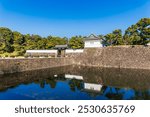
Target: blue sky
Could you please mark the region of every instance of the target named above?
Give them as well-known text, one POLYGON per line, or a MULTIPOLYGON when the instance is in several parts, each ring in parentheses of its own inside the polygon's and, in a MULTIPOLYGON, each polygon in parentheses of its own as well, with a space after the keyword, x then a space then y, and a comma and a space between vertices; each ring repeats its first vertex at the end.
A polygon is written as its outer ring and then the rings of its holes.
POLYGON ((150 17, 150 0, 0 0, 0 27, 7 27, 13 30, 18 31, 24 34, 30 33, 31 34, 38 34, 42 36, 47 36, 49 35, 65 37, 64 36, 70 37, 76 35, 84 35, 82 36, 88 35, 92 33, 97 34, 106 34, 111 32, 116 29, 120 29, 125 30, 129 26, 135 23, 142 18, 146 17, 150 17))

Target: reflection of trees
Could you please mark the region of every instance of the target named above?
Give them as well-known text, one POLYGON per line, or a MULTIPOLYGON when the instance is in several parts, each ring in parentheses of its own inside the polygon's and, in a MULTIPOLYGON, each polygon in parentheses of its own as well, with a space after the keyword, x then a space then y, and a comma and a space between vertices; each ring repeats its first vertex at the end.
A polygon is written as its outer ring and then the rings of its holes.
POLYGON ((150 100, 150 92, 148 90, 144 91, 136 91, 135 89, 134 94, 135 94, 134 97, 130 98, 132 99, 137 100, 150 100))
POLYGON ((42 88, 44 88, 48 84, 51 88, 55 88, 57 84, 57 82, 61 81, 66 82, 66 80, 71 91, 81 90, 82 92, 83 86, 83 82, 84 82, 96 84, 103 83, 103 85, 107 85, 102 87, 100 92, 90 91, 84 90, 85 93, 91 97, 95 97, 99 98, 99 96, 107 97, 104 99, 113 99, 111 100, 118 99, 116 100, 123 99, 132 99, 139 100, 141 99, 150 100, 150 91, 148 91, 150 83, 149 76, 150 76, 149 71, 143 70, 144 71, 125 69, 100 69, 89 67, 91 68, 83 67, 75 67, 73 68, 69 66, 70 67, 64 68, 57 68, 44 70, 40 70, 20 73, 12 74, 7 74, 3 76, 0 76, 0 92, 4 92, 8 90, 6 89, 12 88, 12 89, 20 85, 20 84, 29 85, 32 83, 38 84, 42 88), (82 80, 72 79, 67 79, 65 77, 65 73, 68 74, 73 74, 81 76, 83 76, 83 81, 82 80), (125 87, 132 88, 127 90, 126 91, 125 87), (123 87, 121 88, 114 88, 116 87, 123 87), (137 83, 134 82, 136 81, 137 83))
POLYGON ((91 97, 94 98, 100 95, 100 93, 98 92, 94 92, 90 91, 85 93, 87 94, 91 97))
POLYGON ((45 87, 45 80, 40 80, 40 87, 43 88, 45 87))
POLYGON ((119 100, 123 99, 123 93, 119 92, 120 90, 120 88, 109 87, 105 88, 105 90, 103 91, 103 95, 109 99, 114 100, 119 100))
POLYGON ((9 89, 6 88, 4 89, 0 89, 0 94, 1 92, 5 92, 9 89))
POLYGON ((46 78, 46 83, 50 85, 51 88, 55 88, 57 83, 54 79, 50 78, 48 78, 47 80, 46 78))
POLYGON ((39 80, 35 80, 34 82, 35 84, 39 84, 39 80))
POLYGON ((100 92, 95 92, 91 91, 89 92, 85 92, 91 97, 96 97, 101 95, 111 100, 121 100, 123 97, 123 93, 118 92, 122 89, 118 88, 104 86, 102 87, 100 92))
MULTIPOLYGON (((107 87, 108 88, 104 88, 106 89, 104 90, 102 95, 108 98, 108 99, 115 100, 122 100, 125 95, 125 94, 126 93, 127 93, 126 95, 129 95, 130 97, 131 94, 127 92, 126 91, 126 90, 121 88, 107 87)), ((150 100, 150 92, 148 90, 142 91, 138 91, 130 89, 130 90, 134 91, 134 95, 128 99, 137 100, 150 100)))
POLYGON ((83 81, 82 80, 72 79, 69 81, 69 84, 71 91, 75 91, 77 87, 78 90, 81 90, 83 87, 82 83, 83 85, 83 81))
POLYGON ((57 83, 57 81, 53 78, 46 78, 48 79, 43 80, 45 79, 41 80, 38 80, 33 83, 38 84, 40 84, 40 87, 43 88, 44 88, 46 84, 49 84, 51 88, 55 88, 57 83))

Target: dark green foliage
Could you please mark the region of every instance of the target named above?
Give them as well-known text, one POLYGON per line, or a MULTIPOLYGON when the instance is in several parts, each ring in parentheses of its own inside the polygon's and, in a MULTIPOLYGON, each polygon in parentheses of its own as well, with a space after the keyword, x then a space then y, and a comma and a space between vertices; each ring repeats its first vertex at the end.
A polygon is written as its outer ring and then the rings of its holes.
POLYGON ((10 43, 6 42, 5 45, 4 49, 2 50, 5 52, 6 52, 10 53, 14 51, 14 49, 12 45, 10 43))
POLYGON ((67 44, 67 39, 65 38, 56 37, 48 36, 47 39, 48 43, 47 44, 48 47, 46 48, 52 48, 56 46, 54 45, 63 45, 67 44))
POLYGON ((103 45, 107 46, 114 45, 123 45, 122 31, 119 29, 118 29, 114 31, 113 32, 108 34, 103 37, 103 42, 102 40, 103 44, 103 45))
MULTIPOLYGON (((24 35, 16 31, 12 32, 11 30, 7 28, 1 27, 0 30, 0 54, 8 53, 12 53, 17 56, 23 56, 28 49, 52 49, 56 46, 54 45, 61 45, 68 44, 70 48, 75 49, 79 49, 84 48, 84 37, 80 36, 76 36, 72 37, 69 39, 65 37, 64 38, 58 37, 49 36, 45 38, 42 37, 38 35, 32 35, 28 34, 24 35)), ((108 46, 113 45, 113 46, 118 45, 144 45, 150 42, 150 18, 143 18, 135 24, 131 26, 126 30, 125 31, 124 35, 123 35, 121 30, 119 29, 115 30, 111 33, 104 35, 99 35, 100 39, 101 39, 104 46, 108 46)))
POLYGON ((150 18, 144 18, 142 19, 134 25, 133 25, 126 30, 123 38, 125 43, 125 44, 130 45, 143 45, 147 44, 150 40, 150 18))
POLYGON ((74 36, 76 37, 72 37, 69 41, 69 47, 73 49, 79 49, 84 47, 83 37, 79 36, 74 36))
POLYGON ((146 45, 150 40, 150 18, 144 18, 142 19, 135 24, 131 26, 125 30, 125 34, 123 35, 122 36, 122 31, 120 29, 116 30, 111 33, 107 34, 108 35, 103 36, 103 43, 105 46, 116 45, 146 45))
POLYGON ((9 53, 14 53, 14 55, 19 56, 23 56, 25 54, 26 50, 31 49, 51 49, 55 47, 55 45, 60 45, 67 44, 67 38, 63 38, 57 37, 48 36, 47 38, 44 38, 38 35, 32 35, 28 34, 24 35, 16 31, 12 32, 11 30, 7 28, 1 27, 0 30, 0 54, 9 53))
POLYGON ((14 50, 12 45, 13 43, 13 34, 11 30, 7 28, 2 28, 4 27, 0 28, 0 51, 5 52, 13 52, 13 50, 14 50))

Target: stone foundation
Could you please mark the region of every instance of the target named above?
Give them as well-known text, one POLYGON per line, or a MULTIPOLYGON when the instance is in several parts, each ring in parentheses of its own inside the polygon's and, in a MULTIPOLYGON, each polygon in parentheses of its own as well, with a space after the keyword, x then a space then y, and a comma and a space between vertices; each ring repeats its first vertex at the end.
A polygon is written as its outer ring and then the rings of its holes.
POLYGON ((50 68, 63 66, 72 65, 91 66, 95 67, 120 68, 124 68, 143 69, 150 69, 150 47, 138 46, 116 46, 112 47, 96 48, 84 49, 84 52, 79 54, 69 54, 64 58, 35 58, 11 59, 0 59, 0 74, 9 73, 20 72, 24 71, 28 71, 40 69, 50 68))
POLYGON ((64 66, 70 65, 72 64, 72 60, 69 58, 25 58, 23 59, 0 59, 0 72, 1 74, 6 73, 12 73, 19 72, 28 71, 41 69, 50 68, 64 66))
POLYGON ((80 65, 87 66, 102 67, 106 67, 111 68, 109 67, 118 68, 125 68, 142 69, 150 69, 150 47, 138 46, 113 46, 115 47, 111 47, 97 48, 85 49, 83 54, 81 55, 75 56, 73 57, 74 59, 75 64, 80 65))

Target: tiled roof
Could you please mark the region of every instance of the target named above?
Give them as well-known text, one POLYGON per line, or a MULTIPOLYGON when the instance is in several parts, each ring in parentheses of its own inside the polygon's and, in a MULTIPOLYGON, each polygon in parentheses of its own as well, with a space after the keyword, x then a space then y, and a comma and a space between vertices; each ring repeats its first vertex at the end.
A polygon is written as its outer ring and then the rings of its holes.
POLYGON ((68 45, 57 45, 53 48, 58 49, 60 48, 61 50, 61 48, 66 49, 68 48, 68 45))
POLYGON ((99 40, 101 39, 93 34, 89 35, 91 36, 85 38, 84 40, 99 40))

